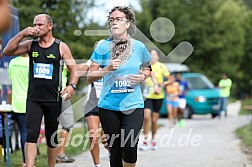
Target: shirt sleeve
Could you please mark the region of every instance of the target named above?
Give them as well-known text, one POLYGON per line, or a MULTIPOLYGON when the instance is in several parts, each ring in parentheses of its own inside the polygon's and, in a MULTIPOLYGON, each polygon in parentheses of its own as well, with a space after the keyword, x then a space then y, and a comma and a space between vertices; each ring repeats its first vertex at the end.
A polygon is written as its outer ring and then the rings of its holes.
POLYGON ((150 54, 145 46, 143 46, 142 55, 142 63, 141 67, 142 69, 146 68, 150 68, 150 54))
POLYGON ((102 65, 102 61, 103 63, 102 59, 102 55, 99 53, 101 53, 100 49, 101 50, 99 46, 93 51, 93 52, 91 56, 90 60, 95 62, 99 64, 100 65, 102 65))
POLYGON ((102 44, 97 45, 97 46, 91 56, 90 60, 99 64, 101 68, 103 68, 109 65, 110 55, 110 50, 109 46, 111 46, 103 43, 105 42, 100 43, 102 44))
POLYGON ((163 76, 166 77, 168 77, 170 74, 168 70, 164 64, 163 63, 163 68, 161 69, 163 69, 162 73, 163 71, 163 76))
POLYGON ((228 85, 231 89, 232 84, 232 80, 230 78, 229 80, 228 85))
POLYGON ((92 62, 90 59, 86 62, 86 65, 90 67, 92 62))
MULTIPOLYGON (((142 53, 142 58, 143 62, 141 63, 145 64, 150 62, 150 54, 146 47, 144 46, 142 53)), ((150 64, 149 63, 149 65, 150 65, 150 64)))

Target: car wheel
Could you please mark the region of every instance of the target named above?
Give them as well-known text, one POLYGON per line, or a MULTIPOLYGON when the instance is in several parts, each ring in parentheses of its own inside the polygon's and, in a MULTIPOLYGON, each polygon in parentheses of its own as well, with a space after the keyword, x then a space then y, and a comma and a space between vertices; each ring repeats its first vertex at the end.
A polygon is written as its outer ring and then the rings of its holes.
POLYGON ((192 107, 186 106, 186 108, 184 110, 184 118, 187 119, 191 119, 192 117, 193 112, 191 108, 192 107))
POLYGON ((215 113, 211 113, 213 119, 214 118, 219 114, 215 113))

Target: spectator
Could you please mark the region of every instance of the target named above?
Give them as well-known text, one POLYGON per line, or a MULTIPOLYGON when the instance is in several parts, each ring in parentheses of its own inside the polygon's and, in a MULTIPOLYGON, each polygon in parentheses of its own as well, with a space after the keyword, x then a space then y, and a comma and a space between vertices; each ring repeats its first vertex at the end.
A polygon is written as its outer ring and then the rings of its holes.
POLYGON ((10 61, 9 68, 9 74, 12 84, 12 106, 14 114, 14 117, 17 122, 20 133, 20 140, 24 166, 25 163, 25 148, 24 150, 25 145, 27 132, 26 129, 26 122, 25 118, 26 108, 27 92, 28 86, 29 66, 29 58, 27 54, 23 54, 25 55, 14 58, 10 61))
POLYGON ((11 23, 10 7, 8 3, 8 0, 0 0, 0 35, 10 27, 11 23))
POLYGON ((232 85, 232 81, 225 72, 223 75, 223 78, 219 81, 218 86, 220 90, 220 106, 218 114, 218 117, 221 118, 221 113, 224 109, 225 115, 226 118, 227 116, 227 112, 228 98, 229 98, 232 85))

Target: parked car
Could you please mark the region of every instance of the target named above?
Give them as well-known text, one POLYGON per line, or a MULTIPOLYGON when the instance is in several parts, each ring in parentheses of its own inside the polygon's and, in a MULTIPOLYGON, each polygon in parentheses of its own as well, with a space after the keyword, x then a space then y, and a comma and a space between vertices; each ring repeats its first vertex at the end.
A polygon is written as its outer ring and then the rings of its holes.
MULTIPOLYGON (((186 95, 187 105, 184 111, 184 117, 191 119, 193 114, 206 114, 210 113, 214 118, 217 115, 219 107, 219 91, 213 84, 204 74, 187 72, 183 71, 182 74, 183 79, 185 79, 188 83, 189 90, 186 95)), ((167 111, 165 101, 164 101, 160 112, 161 116, 165 116, 167 115, 167 111)), ((177 72, 181 72, 180 70, 175 70, 175 74, 177 72)))

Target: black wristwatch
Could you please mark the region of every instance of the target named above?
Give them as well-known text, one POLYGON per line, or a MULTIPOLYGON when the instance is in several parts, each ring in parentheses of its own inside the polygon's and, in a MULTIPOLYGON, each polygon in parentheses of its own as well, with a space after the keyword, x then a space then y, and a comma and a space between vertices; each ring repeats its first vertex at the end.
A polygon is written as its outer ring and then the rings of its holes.
POLYGON ((72 87, 75 91, 76 87, 76 84, 72 83, 68 85, 72 86, 72 87))

